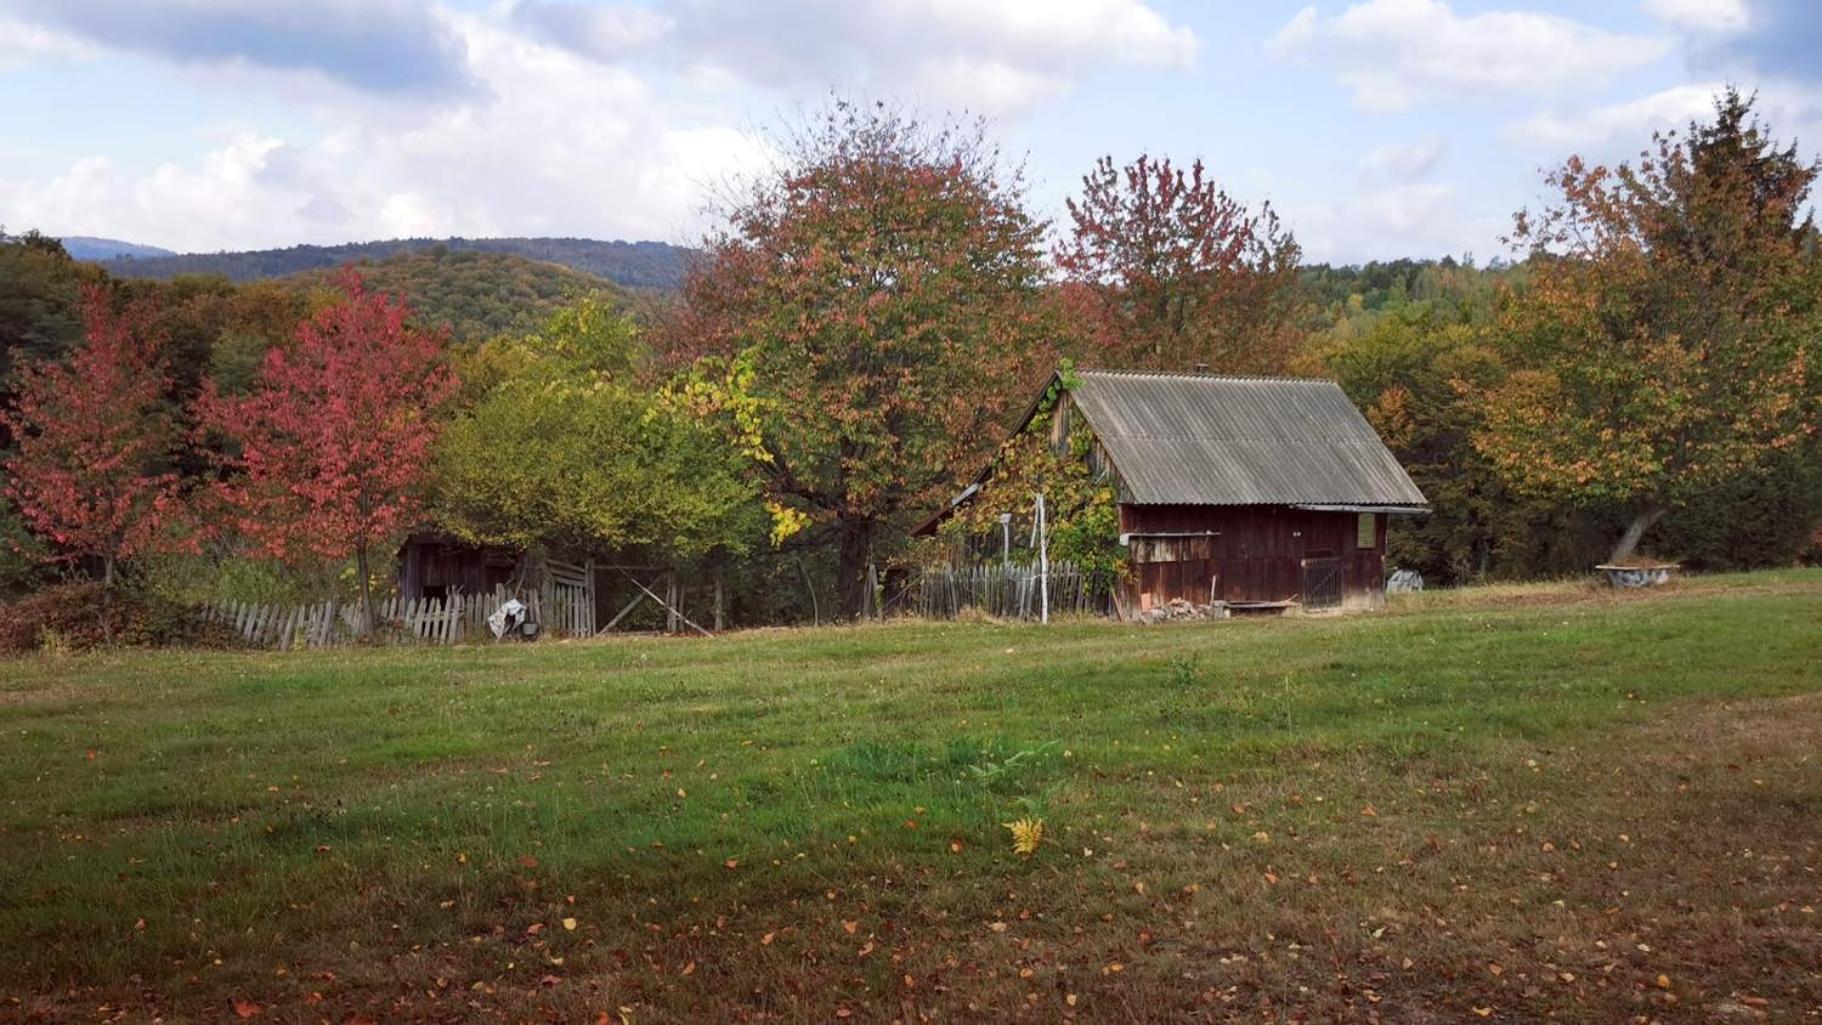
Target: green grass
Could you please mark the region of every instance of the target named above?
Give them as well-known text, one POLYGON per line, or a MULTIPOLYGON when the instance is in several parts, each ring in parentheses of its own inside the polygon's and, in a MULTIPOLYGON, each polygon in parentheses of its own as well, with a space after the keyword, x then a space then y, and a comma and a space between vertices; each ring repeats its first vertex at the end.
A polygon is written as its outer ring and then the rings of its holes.
POLYGON ((1342 1018, 1614 1021, 1637 1015, 1790 1013, 1822 1004, 1822 764, 1822 572, 1788 571, 1687 581, 1658 594, 1618 595, 1571 583, 1415 595, 1376 615, 1163 626, 923 624, 525 646, 279 654, 131 653, 0 663, 0 1017, 89 1019, 97 1006, 217 1021, 238 998, 281 1020, 526 1018, 664 1020, 915 1020, 969 1015, 1057 1020, 1342 1018), (1047 841, 1034 858, 1013 856, 1002 822, 1041 816, 1047 841))

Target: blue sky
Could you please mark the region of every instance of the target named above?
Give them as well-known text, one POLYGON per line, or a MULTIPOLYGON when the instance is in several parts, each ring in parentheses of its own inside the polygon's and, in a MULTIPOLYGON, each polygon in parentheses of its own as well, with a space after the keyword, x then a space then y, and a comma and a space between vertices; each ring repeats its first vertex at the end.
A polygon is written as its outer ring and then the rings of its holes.
POLYGON ((1622 0, 1608 4, 1385 0, 1344 3, 1202 3, 1172 0, 774 0, 0 0, 0 225, 109 236, 194 251, 423 235, 561 234, 690 242, 710 221, 706 200, 768 161, 767 129, 832 93, 986 116, 1009 154, 1025 161, 1033 210, 1052 220, 1097 155, 1202 158, 1235 196, 1276 206, 1315 260, 1352 261, 1399 256, 1497 255, 1513 210, 1540 197, 1540 171, 1571 154, 1623 160, 1648 142, 1650 131, 1697 117, 1723 82, 1760 91, 1762 110, 1780 136, 1816 140, 1822 120, 1822 5, 1805 0, 1622 0))

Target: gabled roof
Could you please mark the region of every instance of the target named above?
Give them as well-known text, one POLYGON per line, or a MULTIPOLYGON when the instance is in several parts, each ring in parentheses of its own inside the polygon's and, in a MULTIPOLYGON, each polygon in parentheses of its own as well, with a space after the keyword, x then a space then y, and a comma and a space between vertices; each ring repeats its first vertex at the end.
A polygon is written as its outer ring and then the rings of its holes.
POLYGON ((1073 373, 1072 397, 1125 484, 1124 500, 1133 504, 1213 504, 1426 507, 1426 500, 1360 412, 1334 382, 1310 379, 1228 377, 1215 375, 1127 371, 1080 370, 1073 373))

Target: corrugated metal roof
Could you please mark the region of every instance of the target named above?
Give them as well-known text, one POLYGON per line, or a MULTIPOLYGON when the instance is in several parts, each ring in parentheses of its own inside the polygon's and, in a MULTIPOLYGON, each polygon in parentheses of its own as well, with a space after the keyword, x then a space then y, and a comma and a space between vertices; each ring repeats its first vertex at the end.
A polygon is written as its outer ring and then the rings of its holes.
POLYGON ((1300 504, 1426 506, 1426 500, 1358 410, 1336 384, 1331 381, 1123 371, 1078 370, 1072 395, 1126 486, 1125 500, 1134 504, 1300 504))

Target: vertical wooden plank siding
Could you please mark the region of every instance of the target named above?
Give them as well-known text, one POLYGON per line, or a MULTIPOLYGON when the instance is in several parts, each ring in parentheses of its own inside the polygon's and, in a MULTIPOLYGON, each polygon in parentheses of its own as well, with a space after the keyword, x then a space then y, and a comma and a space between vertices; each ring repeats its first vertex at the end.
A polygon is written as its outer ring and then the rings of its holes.
POLYGON ((1384 514, 1375 514, 1373 547, 1361 548, 1357 543, 1358 513, 1322 512, 1270 506, 1121 506, 1121 530, 1131 535, 1135 607, 1144 609, 1178 598, 1193 601, 1281 601, 1302 596, 1304 560, 1340 560, 1345 604, 1376 603, 1383 595, 1384 514))

